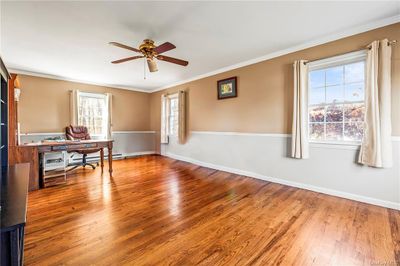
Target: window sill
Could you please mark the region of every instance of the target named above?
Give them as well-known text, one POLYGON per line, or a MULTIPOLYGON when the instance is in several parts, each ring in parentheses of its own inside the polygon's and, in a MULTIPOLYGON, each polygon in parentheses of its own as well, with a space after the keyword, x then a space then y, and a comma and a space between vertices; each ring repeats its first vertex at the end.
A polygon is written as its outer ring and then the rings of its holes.
POLYGON ((338 149, 353 150, 357 150, 360 148, 361 142, 333 142, 315 141, 309 141, 311 147, 316 148, 321 148, 338 149))

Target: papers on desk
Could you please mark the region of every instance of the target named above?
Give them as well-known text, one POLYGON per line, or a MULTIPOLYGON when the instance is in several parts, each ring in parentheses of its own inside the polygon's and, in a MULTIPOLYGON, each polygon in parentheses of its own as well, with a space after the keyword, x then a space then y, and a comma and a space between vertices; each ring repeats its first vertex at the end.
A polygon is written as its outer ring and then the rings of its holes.
POLYGON ((80 140, 42 140, 40 141, 24 143, 23 145, 32 146, 37 146, 43 144, 66 143, 79 143, 82 141, 80 140))
POLYGON ((55 140, 50 140, 50 139, 48 140, 44 139, 46 140, 42 140, 41 143, 75 143, 79 142, 78 143, 82 141, 78 139, 76 140, 67 140, 63 139, 55 140))
POLYGON ((32 146, 36 146, 42 144, 42 142, 40 141, 36 142, 31 142, 25 143, 22 145, 32 146))
POLYGON ((40 142, 42 143, 52 143, 57 142, 55 143, 62 142, 66 142, 66 140, 64 139, 45 139, 40 142))
POLYGON ((54 142, 58 143, 56 142, 65 142, 65 138, 61 136, 58 136, 54 137, 49 137, 42 140, 42 143, 54 142))

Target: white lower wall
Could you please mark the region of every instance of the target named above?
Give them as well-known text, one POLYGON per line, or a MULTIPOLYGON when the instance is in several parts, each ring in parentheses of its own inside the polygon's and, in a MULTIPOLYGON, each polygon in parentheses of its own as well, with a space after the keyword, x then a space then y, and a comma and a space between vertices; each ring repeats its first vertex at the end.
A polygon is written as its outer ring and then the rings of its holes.
POLYGON ((400 209, 400 141, 393 139, 393 151, 394 167, 389 169, 379 169, 359 165, 355 163, 359 148, 358 146, 346 146, 322 144, 310 144, 310 158, 305 160, 292 159, 288 157, 290 145, 290 136, 281 134, 257 134, 210 132, 191 132, 186 144, 182 145, 177 144, 177 140, 172 137, 169 144, 162 145, 161 153, 170 157, 208 167, 293 186, 391 208, 400 209))
MULTIPOLYGON (((155 153, 155 131, 117 131, 113 133, 112 137, 114 141, 113 148, 113 154, 120 155, 123 157, 130 156, 140 155, 145 154, 151 154, 155 153)), ((60 136, 64 136, 64 133, 52 133, 29 133, 21 134, 21 143, 37 142, 46 138, 60 136)), ((79 158, 79 156, 75 155, 74 158, 79 158)), ((94 154, 90 156, 97 156, 94 154)), ((104 153, 107 154, 107 151, 104 153)))
POLYGON ((113 132, 113 136, 114 142, 113 150, 120 153, 124 156, 129 156, 145 154, 155 154, 155 131, 116 131, 118 132, 113 132))

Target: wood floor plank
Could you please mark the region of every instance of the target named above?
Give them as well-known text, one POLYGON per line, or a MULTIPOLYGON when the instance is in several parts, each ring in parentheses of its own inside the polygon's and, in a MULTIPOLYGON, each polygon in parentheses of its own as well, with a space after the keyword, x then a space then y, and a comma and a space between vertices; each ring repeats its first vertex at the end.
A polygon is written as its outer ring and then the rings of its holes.
POLYGON ((294 265, 368 265, 373 264, 400 265, 400 212, 362 203, 210 169, 160 156, 144 156, 138 158, 116 161, 114 165, 114 176, 110 178, 106 169, 102 175, 100 170, 81 169, 69 177, 66 185, 31 192, 29 196, 25 247, 25 265, 294 265))

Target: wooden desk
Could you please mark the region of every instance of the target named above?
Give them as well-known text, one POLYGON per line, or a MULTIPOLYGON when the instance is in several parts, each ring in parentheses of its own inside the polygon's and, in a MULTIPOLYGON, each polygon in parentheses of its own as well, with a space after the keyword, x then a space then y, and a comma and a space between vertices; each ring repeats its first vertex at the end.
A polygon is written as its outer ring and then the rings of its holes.
POLYGON ((111 177, 113 171, 112 164, 112 156, 113 140, 83 140, 81 141, 74 141, 52 142, 46 142, 30 143, 17 146, 17 148, 14 160, 17 162, 25 162, 27 161, 31 163, 31 168, 29 184, 29 189, 30 191, 39 189, 39 154, 41 153, 55 151, 72 151, 78 149, 86 149, 100 148, 100 158, 102 173, 104 166, 104 148, 108 148, 108 153, 109 173, 111 177))
POLYGON ((1 218, 1 235, 0 239, 1 253, 1 265, 23 265, 24 233, 24 229, 26 222, 27 196, 28 194, 29 170, 30 166, 27 162, 23 164, 17 164, 13 166, 9 166, 8 171, 6 176, 2 176, 1 181, 1 198, 0 202, 1 208, 0 214, 1 218))

